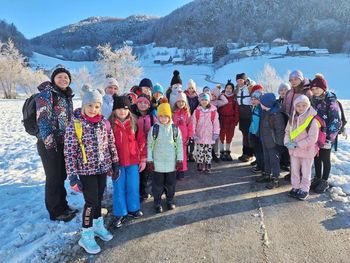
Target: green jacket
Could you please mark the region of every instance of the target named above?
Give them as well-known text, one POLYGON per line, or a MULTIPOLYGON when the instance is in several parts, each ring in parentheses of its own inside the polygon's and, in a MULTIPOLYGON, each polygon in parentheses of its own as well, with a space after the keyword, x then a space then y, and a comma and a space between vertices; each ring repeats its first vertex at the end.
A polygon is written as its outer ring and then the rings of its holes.
POLYGON ((153 130, 154 126, 149 130, 147 144, 147 162, 154 162, 155 171, 157 172, 166 173, 175 171, 176 161, 183 161, 183 156, 182 137, 180 129, 178 129, 178 135, 175 142, 173 136, 173 130, 171 124, 165 125, 159 123, 159 131, 158 136, 156 140, 154 140, 153 135, 153 130))

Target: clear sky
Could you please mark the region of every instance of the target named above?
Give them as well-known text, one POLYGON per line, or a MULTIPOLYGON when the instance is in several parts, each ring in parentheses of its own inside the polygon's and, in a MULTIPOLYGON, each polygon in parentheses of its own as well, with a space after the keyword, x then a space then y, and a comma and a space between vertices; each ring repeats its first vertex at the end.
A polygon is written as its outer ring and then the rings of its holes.
POLYGON ((18 30, 23 33, 25 37, 29 39, 63 26, 77 22, 91 16, 107 16, 112 17, 125 18, 131 15, 140 14, 159 16, 164 16, 170 13, 174 10, 192 1, 190 0, 131 0, 127 1, 111 0, 60 0, 56 1, 46 0, 0 0, 0 19, 10 23, 14 23, 18 30))

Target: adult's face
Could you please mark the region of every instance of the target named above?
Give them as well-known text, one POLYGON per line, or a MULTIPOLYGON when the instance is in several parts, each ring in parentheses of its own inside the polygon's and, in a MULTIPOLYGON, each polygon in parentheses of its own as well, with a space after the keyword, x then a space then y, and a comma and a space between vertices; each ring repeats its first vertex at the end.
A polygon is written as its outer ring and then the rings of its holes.
POLYGON ((66 73, 62 72, 58 74, 54 77, 54 84, 60 89, 64 91, 65 90, 66 90, 70 83, 70 81, 69 77, 66 73))

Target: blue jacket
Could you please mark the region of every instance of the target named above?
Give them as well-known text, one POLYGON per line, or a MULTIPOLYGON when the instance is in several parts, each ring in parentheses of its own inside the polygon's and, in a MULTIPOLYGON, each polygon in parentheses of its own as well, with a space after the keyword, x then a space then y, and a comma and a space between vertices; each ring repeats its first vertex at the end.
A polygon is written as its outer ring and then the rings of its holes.
POLYGON ((251 123, 249 129, 249 133, 253 134, 257 136, 259 136, 259 126, 262 110, 261 105, 260 107, 260 103, 259 105, 253 107, 252 110, 252 118, 251 123))

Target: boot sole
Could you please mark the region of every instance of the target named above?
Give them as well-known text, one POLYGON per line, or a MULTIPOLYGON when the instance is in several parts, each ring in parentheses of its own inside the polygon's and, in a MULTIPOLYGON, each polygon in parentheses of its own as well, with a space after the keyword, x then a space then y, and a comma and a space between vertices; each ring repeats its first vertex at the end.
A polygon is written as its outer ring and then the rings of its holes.
POLYGON ((99 238, 104 241, 107 242, 113 239, 113 237, 111 234, 111 238, 107 239, 100 235, 96 233, 94 233, 94 236, 99 238))
POLYGON ((99 254, 97 253, 101 252, 101 248, 100 248, 97 250, 90 250, 85 247, 79 239, 78 245, 79 244, 87 253, 92 254, 99 254))

